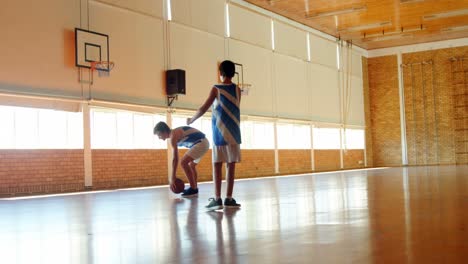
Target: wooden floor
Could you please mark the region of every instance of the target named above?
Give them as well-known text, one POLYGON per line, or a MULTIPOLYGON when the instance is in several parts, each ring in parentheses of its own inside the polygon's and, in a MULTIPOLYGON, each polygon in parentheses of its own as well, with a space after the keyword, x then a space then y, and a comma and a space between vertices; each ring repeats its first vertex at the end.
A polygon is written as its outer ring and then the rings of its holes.
POLYGON ((208 213, 203 208, 212 192, 212 184, 200 184, 200 197, 193 199, 181 199, 170 193, 167 188, 152 188, 13 200, 0 199, 0 263, 113 263, 405 263, 468 263, 468 165, 461 166, 419 167, 364 170, 237 181, 235 188, 235 197, 242 205, 241 210, 227 210, 208 213))

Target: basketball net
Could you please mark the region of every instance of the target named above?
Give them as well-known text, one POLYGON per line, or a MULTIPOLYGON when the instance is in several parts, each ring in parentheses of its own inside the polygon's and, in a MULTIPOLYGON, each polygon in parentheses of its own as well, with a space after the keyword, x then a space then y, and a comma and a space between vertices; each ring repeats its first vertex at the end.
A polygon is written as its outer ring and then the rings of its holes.
POLYGON ((95 69, 98 73, 98 76, 101 77, 107 77, 110 75, 110 71, 114 68, 114 62, 106 61, 98 61, 94 62, 91 62, 91 71, 95 71, 95 69))

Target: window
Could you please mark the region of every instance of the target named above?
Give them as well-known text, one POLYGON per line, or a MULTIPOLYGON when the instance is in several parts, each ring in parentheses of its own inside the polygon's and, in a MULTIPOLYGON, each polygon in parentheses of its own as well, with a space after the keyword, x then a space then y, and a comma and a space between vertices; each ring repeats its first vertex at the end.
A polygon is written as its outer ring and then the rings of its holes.
POLYGON ((32 108, 20 107, 0 106, 0 121, 2 124, 2 128, 0 132, 0 149, 76 149, 83 148, 83 124, 81 112, 70 112, 55 110, 32 108))
POLYGON ((241 147, 244 149, 274 149, 274 127, 273 122, 251 121, 241 121, 241 127, 242 143, 241 147))
POLYGON ((146 114, 141 114, 133 113, 133 126, 134 144, 133 148, 140 149, 150 149, 155 148, 155 143, 160 140, 153 134, 153 130, 155 125, 152 115, 146 114))
POLYGON ((278 123, 277 125, 278 145, 278 149, 311 149, 311 145, 310 126, 302 124, 296 124, 278 123))
POLYGON ((156 123, 167 120, 164 115, 159 115, 139 113, 106 109, 100 109, 96 108, 91 111, 92 120, 91 143, 92 148, 97 149, 161 149, 166 148, 167 144, 163 141, 153 134, 153 129, 156 123))
POLYGON ((117 124, 116 120, 117 118, 115 112, 108 112, 101 110, 92 110, 91 143, 91 147, 99 149, 108 149, 117 148, 117 124))
POLYGON ((364 149, 365 147, 365 133, 363 129, 346 129, 345 132, 345 136, 343 139, 343 148, 346 149, 364 149))
POLYGON ((39 110, 38 115, 38 122, 39 148, 59 148, 66 145, 67 139, 67 117, 66 113, 61 111, 45 110, 39 110))
POLYGON ((338 128, 313 128, 313 145, 314 149, 339 149, 341 148, 340 143, 340 129, 338 128))
POLYGON ((0 121, 2 125, 2 127, 0 130, 0 148, 5 149, 14 149, 15 147, 15 121, 14 108, 12 107, 0 106, 0 121))

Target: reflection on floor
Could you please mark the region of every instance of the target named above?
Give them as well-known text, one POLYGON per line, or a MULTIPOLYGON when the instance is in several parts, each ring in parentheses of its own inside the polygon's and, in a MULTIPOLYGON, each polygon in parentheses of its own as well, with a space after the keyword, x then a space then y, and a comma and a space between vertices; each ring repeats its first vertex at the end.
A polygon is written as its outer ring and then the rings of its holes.
POLYGON ((207 212, 203 208, 212 193, 212 184, 200 184, 200 197, 192 199, 180 199, 166 188, 152 188, 27 199, 0 200, 0 263, 204 263, 468 263, 468 165, 363 170, 237 181, 235 188, 235 197, 242 205, 242 209, 207 212))

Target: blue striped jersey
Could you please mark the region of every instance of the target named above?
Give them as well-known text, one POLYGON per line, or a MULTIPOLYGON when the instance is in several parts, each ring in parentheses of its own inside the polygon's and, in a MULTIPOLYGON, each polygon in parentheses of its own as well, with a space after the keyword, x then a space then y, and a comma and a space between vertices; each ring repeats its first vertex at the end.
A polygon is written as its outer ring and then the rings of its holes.
POLYGON ((184 126, 176 128, 179 129, 179 128, 183 130, 183 135, 181 139, 177 142, 177 145, 183 147, 190 148, 194 145, 198 143, 203 139, 205 138, 205 134, 195 128, 187 126, 184 126))
POLYGON ((240 95, 236 84, 219 84, 214 86, 217 90, 217 97, 214 101, 212 107, 212 125, 214 145, 218 146, 238 144, 241 144, 240 121, 240 111, 239 107, 240 103, 240 95))

